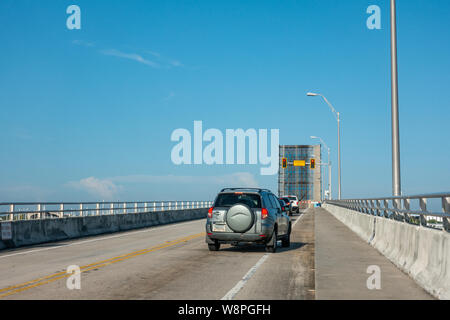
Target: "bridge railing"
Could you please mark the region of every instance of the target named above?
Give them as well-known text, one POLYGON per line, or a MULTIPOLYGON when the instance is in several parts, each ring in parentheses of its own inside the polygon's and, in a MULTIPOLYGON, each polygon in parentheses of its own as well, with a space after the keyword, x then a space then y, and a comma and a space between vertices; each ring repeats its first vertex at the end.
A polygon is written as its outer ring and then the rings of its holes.
POLYGON ((427 227, 435 228, 450 232, 450 193, 438 193, 434 194, 425 194, 410 196, 359 199, 339 200, 326 200, 325 203, 342 207, 371 215, 381 216, 386 218, 393 219, 407 223, 419 225, 427 227))
POLYGON ((152 212, 172 210, 178 210, 204 208, 208 208, 212 205, 212 201, 141 201, 137 202, 41 202, 37 203, 29 202, 0 203, 0 221, 26 220, 37 219, 44 219, 106 215, 121 214, 137 214, 147 212, 152 212))

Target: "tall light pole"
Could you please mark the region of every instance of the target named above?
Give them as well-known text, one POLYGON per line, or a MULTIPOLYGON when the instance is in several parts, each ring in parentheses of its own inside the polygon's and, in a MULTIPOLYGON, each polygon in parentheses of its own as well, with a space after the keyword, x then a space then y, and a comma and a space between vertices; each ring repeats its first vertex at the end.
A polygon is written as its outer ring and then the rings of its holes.
POLYGON ((397 54, 397 43, 396 20, 396 0, 390 0, 391 26, 391 106, 392 134, 392 190, 393 196, 401 196, 400 159, 399 129, 398 95, 398 77, 397 54))
POLYGON ((331 178, 331 166, 330 153, 330 149, 326 144, 320 137, 312 136, 311 135, 311 139, 319 139, 323 145, 324 145, 328 152, 328 159, 327 157, 328 163, 328 199, 331 200, 331 183, 332 185, 331 178))
POLYGON ((341 165, 340 144, 340 113, 336 111, 329 101, 321 94, 313 93, 309 92, 308 94, 307 92, 307 96, 321 96, 328 105, 335 116, 337 121, 338 135, 338 199, 341 200, 341 165))

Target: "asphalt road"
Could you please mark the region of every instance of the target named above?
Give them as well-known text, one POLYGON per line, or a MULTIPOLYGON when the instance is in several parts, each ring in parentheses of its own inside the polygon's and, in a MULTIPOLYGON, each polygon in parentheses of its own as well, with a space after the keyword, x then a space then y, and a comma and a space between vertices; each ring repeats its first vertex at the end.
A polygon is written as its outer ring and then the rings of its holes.
POLYGON ((409 277, 398 269, 388 260, 325 210, 319 208, 307 210, 304 214, 292 216, 293 225, 290 248, 279 248, 275 254, 266 253, 263 245, 222 246, 219 252, 210 252, 204 240, 205 219, 100 236, 52 243, 0 252, 0 299, 114 299, 239 300, 374 299, 433 299, 409 277), (367 282, 370 275, 367 271, 368 266, 379 266, 381 273, 381 289, 368 289, 367 282), (80 289, 69 289, 67 283, 74 285, 72 277, 66 270, 73 265, 80 267, 80 289))
POLYGON ((0 253, 0 299, 189 299, 314 299, 314 273, 313 266, 314 232, 313 228, 314 218, 312 212, 299 216, 292 217, 294 226, 291 240, 292 244, 290 248, 281 248, 274 254, 265 253, 264 246, 250 245, 234 247, 224 244, 219 252, 210 252, 204 240, 204 229, 205 219, 126 232, 47 244, 5 251, 0 253), (80 289, 68 289, 67 282, 75 283, 67 272, 68 267, 74 265, 80 267, 80 289))

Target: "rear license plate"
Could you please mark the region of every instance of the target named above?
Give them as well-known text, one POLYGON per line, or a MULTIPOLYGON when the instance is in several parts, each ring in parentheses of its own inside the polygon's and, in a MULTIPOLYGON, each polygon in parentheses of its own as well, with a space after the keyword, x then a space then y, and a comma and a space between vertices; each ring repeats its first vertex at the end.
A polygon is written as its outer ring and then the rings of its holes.
POLYGON ((224 225, 218 225, 214 224, 212 229, 214 229, 211 231, 216 232, 225 232, 226 230, 226 226, 224 225))

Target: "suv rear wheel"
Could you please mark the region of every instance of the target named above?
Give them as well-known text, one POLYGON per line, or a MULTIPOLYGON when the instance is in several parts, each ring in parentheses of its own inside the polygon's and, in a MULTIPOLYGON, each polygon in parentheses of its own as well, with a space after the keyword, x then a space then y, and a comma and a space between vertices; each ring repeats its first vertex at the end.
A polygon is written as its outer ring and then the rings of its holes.
POLYGON ((289 230, 287 235, 282 239, 282 247, 290 247, 290 240, 291 230, 291 226, 289 226, 289 230))
POLYGON ((219 251, 220 247, 220 243, 218 243, 217 241, 213 244, 208 244, 208 247, 210 251, 219 251))
POLYGON ((266 252, 275 253, 277 248, 277 230, 275 229, 272 235, 272 237, 268 243, 267 243, 265 248, 266 252))

